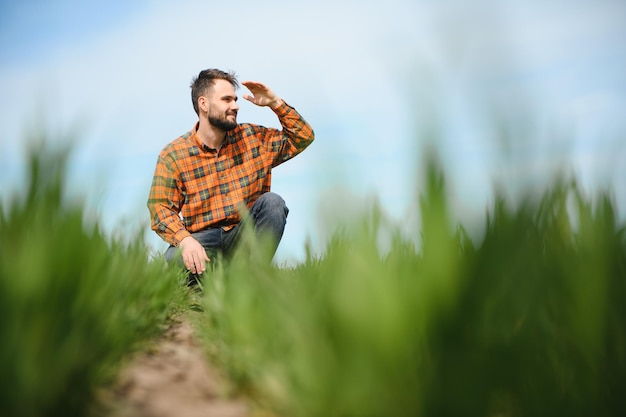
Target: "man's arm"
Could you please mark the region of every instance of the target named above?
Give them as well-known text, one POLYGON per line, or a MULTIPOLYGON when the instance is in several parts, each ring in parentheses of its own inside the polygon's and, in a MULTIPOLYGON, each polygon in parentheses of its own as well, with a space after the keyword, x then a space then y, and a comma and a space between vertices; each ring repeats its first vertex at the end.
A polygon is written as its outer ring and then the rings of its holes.
POLYGON ((175 165, 168 155, 161 154, 158 159, 153 178, 148 201, 148 208, 150 212, 151 220, 151 228, 164 240, 172 246, 179 246, 180 242, 186 237, 191 235, 185 228, 179 215, 182 202, 182 196, 178 186, 175 165))
POLYGON ((163 156, 159 156, 148 200, 148 207, 150 211, 152 229, 170 245, 180 247, 182 259, 186 268, 193 273, 202 274, 206 268, 206 262, 210 261, 205 250, 199 242, 193 238, 185 228, 179 216, 182 195, 178 187, 173 163, 163 156))
POLYGON ((313 142, 314 138, 314 133, 312 128, 297 111, 286 103, 279 97, 268 87, 262 83, 250 81, 246 81, 241 83, 248 88, 253 96, 244 93, 243 98, 259 106, 266 106, 271 108, 279 118, 282 128, 282 132, 276 131, 277 136, 276 140, 280 140, 283 142, 273 164, 275 166, 292 158, 301 152, 313 142))

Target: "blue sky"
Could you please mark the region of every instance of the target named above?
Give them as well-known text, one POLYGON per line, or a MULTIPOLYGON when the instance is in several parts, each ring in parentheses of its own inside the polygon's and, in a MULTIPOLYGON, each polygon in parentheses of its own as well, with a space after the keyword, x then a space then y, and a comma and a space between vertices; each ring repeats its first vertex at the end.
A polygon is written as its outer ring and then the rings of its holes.
MULTIPOLYGON (((285 198, 291 210, 286 232, 276 258, 279 262, 303 259, 305 240, 324 241, 326 230, 349 219, 376 195, 391 218, 412 230, 419 223, 414 196, 419 189, 422 145, 433 141, 444 163, 456 218, 467 224, 483 217, 496 183, 506 187, 513 198, 524 187, 543 185, 558 168, 574 173, 588 192, 609 186, 622 212, 626 206, 626 43, 626 3, 616 0, 581 1, 487 0, 290 1, 274 0, 262 2, 151 1, 101 2, 68 0, 0 1, 0 184, 4 194, 20 185, 23 143, 28 134, 44 128, 54 140, 74 133, 78 141, 71 168, 72 187, 87 196, 91 209, 110 230, 148 228, 145 204, 157 154, 165 144, 191 128, 196 119, 188 96, 190 79, 202 69, 213 67, 236 70, 240 78, 263 81, 299 110, 315 128, 317 141, 302 155, 275 170, 273 188, 285 198), (504 127, 506 141, 495 128, 494 120, 504 127)), ((274 127, 279 124, 271 112, 243 102, 238 119, 274 127)), ((159 250, 166 246, 150 231, 146 238, 159 250)))

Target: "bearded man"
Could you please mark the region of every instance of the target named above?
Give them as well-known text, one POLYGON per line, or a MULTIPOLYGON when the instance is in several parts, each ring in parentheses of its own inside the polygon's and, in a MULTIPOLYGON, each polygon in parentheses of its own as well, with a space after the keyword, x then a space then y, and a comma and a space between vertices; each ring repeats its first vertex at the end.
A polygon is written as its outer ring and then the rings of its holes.
POLYGON ((199 118, 192 129, 167 145, 159 154, 148 200, 152 229, 170 245, 165 254, 166 260, 181 260, 194 281, 206 270, 207 263, 219 253, 229 256, 235 248, 244 222, 250 221, 256 233, 269 235, 271 243, 270 251, 273 256, 282 237, 289 211, 282 197, 270 191, 272 168, 292 158, 307 148, 314 139, 313 129, 296 110, 279 97, 267 86, 259 82, 247 81, 241 83, 251 92, 242 97, 258 106, 270 108, 279 119, 282 129, 268 128, 254 124, 237 122, 239 107, 236 93, 239 83, 234 73, 213 69, 200 71, 191 84, 191 95, 194 109, 199 118), (242 222, 242 213, 249 213, 242 222))

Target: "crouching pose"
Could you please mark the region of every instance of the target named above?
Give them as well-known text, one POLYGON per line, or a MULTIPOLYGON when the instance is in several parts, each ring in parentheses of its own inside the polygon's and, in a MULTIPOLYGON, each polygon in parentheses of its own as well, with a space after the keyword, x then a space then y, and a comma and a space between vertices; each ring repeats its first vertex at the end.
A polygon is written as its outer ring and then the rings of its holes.
POLYGON ((255 232, 269 235, 272 243, 271 256, 275 253, 283 234, 289 209, 281 197, 270 191, 272 168, 292 158, 304 150, 314 139, 313 130, 297 111, 262 83, 250 81, 241 82, 250 92, 242 97, 258 106, 269 107, 279 119, 282 129, 268 128, 253 124, 236 122, 239 109, 236 92, 240 84, 234 74, 213 68, 200 72, 191 85, 192 102, 199 119, 191 130, 165 146, 158 158, 148 201, 152 229, 170 245, 165 254, 168 261, 179 260, 195 278, 206 270, 207 263, 219 253, 229 256, 236 246, 241 229, 249 221, 255 232), (243 212, 250 214, 241 221, 243 212))

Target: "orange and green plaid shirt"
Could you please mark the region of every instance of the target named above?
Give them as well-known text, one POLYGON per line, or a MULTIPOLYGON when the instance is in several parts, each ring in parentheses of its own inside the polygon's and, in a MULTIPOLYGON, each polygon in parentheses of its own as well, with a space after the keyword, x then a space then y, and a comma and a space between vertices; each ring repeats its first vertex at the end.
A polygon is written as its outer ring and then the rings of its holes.
POLYGON ((244 123, 227 133, 221 148, 217 151, 206 146, 197 135, 198 123, 188 132, 167 145, 159 154, 148 201, 152 229, 169 244, 177 246, 181 240, 193 233, 211 227, 221 227, 227 230, 240 222, 240 211, 244 206, 250 208, 260 195, 271 190, 271 169, 302 152, 315 138, 312 128, 293 107, 284 103, 274 110, 280 121, 282 130, 244 123))

